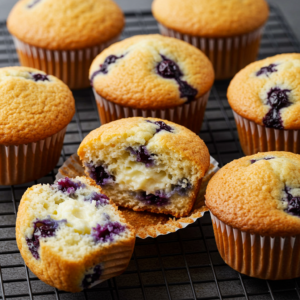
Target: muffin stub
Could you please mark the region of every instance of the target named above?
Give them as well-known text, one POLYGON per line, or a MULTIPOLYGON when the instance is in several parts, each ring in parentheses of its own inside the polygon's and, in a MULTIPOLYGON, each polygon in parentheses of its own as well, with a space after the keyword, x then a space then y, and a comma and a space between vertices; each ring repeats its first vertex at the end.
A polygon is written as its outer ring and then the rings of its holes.
POLYGON ((202 178, 208 169, 210 159, 208 149, 200 138, 189 130, 174 123, 165 120, 150 118, 128 118, 109 123, 91 132, 84 140, 79 147, 78 154, 85 167, 86 174, 92 178, 117 205, 129 208, 138 211, 147 211, 158 213, 170 214, 176 217, 186 216, 192 208, 199 190, 202 178))
POLYGON ((93 181, 85 177, 77 177, 73 180, 66 177, 51 185, 36 185, 27 190, 23 196, 20 205, 17 218, 16 233, 17 243, 22 256, 28 267, 44 282, 61 290, 77 292, 90 287, 112 277, 120 274, 126 269, 131 257, 135 241, 135 232, 131 225, 127 224, 121 213, 111 201, 93 181))

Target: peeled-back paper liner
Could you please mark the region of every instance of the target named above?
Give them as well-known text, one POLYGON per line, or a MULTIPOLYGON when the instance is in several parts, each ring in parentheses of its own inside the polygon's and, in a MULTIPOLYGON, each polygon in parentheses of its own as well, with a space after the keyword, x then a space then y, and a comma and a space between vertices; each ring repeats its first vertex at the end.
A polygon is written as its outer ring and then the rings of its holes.
POLYGON ((21 41, 15 37, 13 37, 14 43, 17 50, 21 65, 38 69, 55 76, 60 79, 72 89, 86 88, 90 86, 89 77, 89 69, 92 62, 97 55, 106 48, 119 40, 119 36, 97 46, 75 50, 48 50, 30 45, 21 41))
MULTIPOLYGON (((168 215, 146 212, 134 211, 126 208, 120 207, 119 208, 122 212, 125 218, 136 230, 136 236, 141 238, 154 237, 161 235, 165 235, 186 227, 190 224, 195 222, 199 218, 203 216, 208 209, 205 205, 204 200, 205 202, 204 196, 208 182, 213 175, 219 170, 218 163, 214 158, 210 157, 210 165, 209 169, 203 178, 197 199, 192 210, 189 215, 189 216, 177 219, 168 215)), ((77 154, 73 154, 66 161, 58 171, 56 176, 56 180, 63 178, 67 176, 71 178, 78 176, 86 176, 80 160, 77 154)))
POLYGON ((188 103, 172 108, 164 109, 148 110, 136 109, 129 107, 122 106, 107 100, 96 93, 97 92, 93 89, 102 125, 119 119, 138 116, 143 117, 149 117, 165 119, 181 125, 186 127, 196 133, 200 131, 202 124, 204 116, 206 105, 209 97, 210 91, 198 98, 188 103))
POLYGON ((261 36, 263 31, 263 27, 249 33, 237 36, 217 38, 210 38, 195 36, 184 34, 166 27, 161 24, 159 24, 160 33, 165 36, 173 37, 187 42, 198 48, 205 53, 212 63, 214 67, 216 79, 225 79, 233 77, 236 73, 250 63, 255 61, 258 53, 261 36))
POLYGON ((0 185, 14 185, 32 181, 44 176, 52 170, 56 165, 60 156, 66 130, 66 126, 64 129, 53 135, 45 139, 33 143, 17 145, 0 145, 0 157, 1 161, 0 168, 0 185))
POLYGON ((224 261, 231 267, 239 272, 249 276, 263 279, 280 280, 295 278, 300 276, 300 235, 292 237, 275 237, 263 236, 256 234, 251 234, 232 227, 224 223, 210 212, 217 246, 219 252, 224 261))
POLYGON ((299 141, 300 131, 298 130, 281 130, 272 128, 268 128, 264 126, 258 124, 243 117, 239 115, 233 111, 234 117, 236 122, 240 143, 242 148, 245 155, 250 155, 255 154, 259 152, 276 151, 285 151, 292 152, 298 154, 300 153, 300 139, 299 141))

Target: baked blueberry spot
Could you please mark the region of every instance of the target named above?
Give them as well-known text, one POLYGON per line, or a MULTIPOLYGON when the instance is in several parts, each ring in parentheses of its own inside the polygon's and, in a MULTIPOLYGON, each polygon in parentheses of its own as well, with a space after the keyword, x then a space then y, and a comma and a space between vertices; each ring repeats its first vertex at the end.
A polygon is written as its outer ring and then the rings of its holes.
POLYGON ((294 196, 290 193, 291 189, 291 188, 287 187, 286 185, 284 190, 287 195, 287 198, 282 201, 287 201, 287 207, 285 211, 289 214, 291 215, 300 217, 300 197, 292 197, 294 196))
POLYGON ((96 203, 96 207, 107 205, 109 204, 109 198, 105 195, 100 193, 94 192, 93 192, 87 197, 85 197, 84 201, 86 201, 90 202, 95 201, 96 203))
POLYGON ((92 273, 90 273, 86 274, 82 282, 82 287, 85 289, 91 286, 91 284, 92 284, 98 280, 99 280, 102 273, 102 270, 101 265, 97 265, 92 269, 92 273))
POLYGON ((183 178, 178 181, 178 182, 172 189, 173 191, 181 196, 183 196, 187 195, 188 192, 192 189, 192 185, 187 178, 183 178))
POLYGON ((33 80, 37 82, 38 81, 50 81, 47 74, 43 74, 37 73, 33 74, 35 73, 30 73, 33 79, 33 80))
POLYGON ((291 92, 291 90, 285 89, 284 90, 279 88, 280 87, 274 87, 276 88, 271 88, 267 95, 267 104, 271 106, 271 110, 267 113, 263 119, 263 123, 266 127, 278 129, 284 129, 283 122, 281 118, 281 114, 280 111, 281 109, 289 106, 292 104, 289 100, 287 93, 291 92))
POLYGON ((164 206, 168 204, 169 202, 169 198, 163 192, 159 191, 158 191, 154 194, 147 194, 147 193, 143 191, 136 194, 136 198, 141 201, 148 205, 160 206, 164 206))
POLYGON ((36 0, 32 1, 28 6, 27 4, 27 8, 31 8, 41 1, 42 0, 36 0))
POLYGON ((250 160, 251 164, 252 164, 258 161, 263 160, 268 160, 275 159, 275 157, 266 157, 264 158, 255 160, 257 159, 254 159, 250 160))
POLYGON ((118 222, 110 222, 104 225, 97 224, 96 227, 92 227, 92 232, 91 234, 94 239, 96 243, 103 242, 111 242, 113 241, 115 236, 119 235, 125 231, 126 227, 118 222))
POLYGON ((54 184, 51 186, 54 187, 58 189, 60 191, 66 194, 71 195, 75 193, 77 189, 84 188, 85 186, 83 183, 79 182, 75 182, 69 178, 67 177, 64 178, 59 180, 54 184))
POLYGON ((61 223, 64 223, 68 221, 64 220, 57 221, 49 217, 48 219, 41 220, 37 219, 33 224, 34 228, 34 232, 33 233, 32 238, 26 238, 26 241, 29 249, 35 259, 39 259, 40 257, 38 252, 40 245, 40 238, 43 238, 55 236, 55 231, 57 230, 61 223))
POLYGON ((149 120, 146 121, 149 123, 151 123, 156 125, 160 127, 156 129, 156 133, 160 132, 160 131, 164 130, 168 132, 171 132, 172 133, 174 129, 173 128, 162 121, 157 121, 153 122, 149 120))
POLYGON ((146 146, 141 146, 136 150, 135 150, 131 147, 129 147, 125 150, 128 150, 132 155, 136 156, 136 161, 144 163, 146 167, 151 167, 155 165, 154 156, 156 156, 155 154, 151 154, 147 149, 146 146))
POLYGON ((188 99, 186 103, 188 103, 193 100, 194 100, 198 92, 197 90, 190 85, 185 81, 184 81, 180 78, 184 75, 183 74, 179 67, 173 60, 169 59, 163 55, 161 55, 161 56, 163 60, 157 65, 156 69, 158 74, 164 78, 177 80, 175 81, 179 84, 180 97, 182 98, 186 98, 188 99))
POLYGON ((109 173, 105 167, 101 165, 97 166, 96 166, 91 163, 86 165, 88 169, 88 172, 90 176, 96 183, 96 184, 101 186, 103 185, 110 184, 114 182, 114 176, 110 174, 109 173))
POLYGON ((119 56, 119 57, 114 55, 110 55, 105 59, 104 63, 99 66, 99 70, 97 70, 94 72, 92 74, 90 79, 91 85, 93 85, 93 81, 95 77, 99 74, 107 74, 108 72, 108 66, 115 63, 117 60, 124 57, 124 55, 119 56))
POLYGON ((258 71, 257 70, 256 76, 264 75, 268 76, 268 74, 270 74, 274 72, 277 72, 277 69, 274 68, 278 65, 276 64, 270 64, 269 66, 263 67, 258 71))

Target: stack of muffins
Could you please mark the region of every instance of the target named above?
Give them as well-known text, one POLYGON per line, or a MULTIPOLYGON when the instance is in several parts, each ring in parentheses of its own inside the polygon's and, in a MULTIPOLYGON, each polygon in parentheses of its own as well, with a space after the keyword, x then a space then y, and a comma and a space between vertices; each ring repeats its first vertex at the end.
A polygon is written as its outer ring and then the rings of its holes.
POLYGON ((187 216, 193 207, 202 179, 209 167, 209 152, 203 141, 195 134, 200 131, 208 98, 214 79, 227 79, 233 77, 228 90, 228 100, 233 110, 243 151, 248 156, 227 165, 212 178, 207 189, 206 204, 210 209, 218 248, 222 257, 231 267, 247 275, 267 279, 286 279, 300 276, 300 230, 300 173, 299 108, 300 54, 284 54, 256 62, 263 25, 268 17, 269 10, 265 0, 187 0, 154 0, 152 13, 159 23, 161 35, 140 35, 116 43, 124 25, 123 13, 112 0, 21 0, 14 7, 8 19, 8 28, 13 36, 22 67, 11 67, 0 69, 1 112, 0 116, 1 148, 0 184, 6 185, 19 184, 40 178, 54 168, 59 158, 66 129, 75 112, 74 100, 70 90, 92 86, 102 124, 107 123, 89 134, 80 145, 78 152, 86 171, 87 177, 65 178, 51 185, 37 185, 29 189, 22 198, 17 220, 17 240, 20 251, 26 263, 40 279, 60 289, 76 292, 119 274, 127 268, 133 249, 135 238, 134 229, 126 222, 117 206, 126 207, 133 210, 167 214, 176 217, 187 216), (64 276, 57 279, 58 269, 65 269, 64 276))

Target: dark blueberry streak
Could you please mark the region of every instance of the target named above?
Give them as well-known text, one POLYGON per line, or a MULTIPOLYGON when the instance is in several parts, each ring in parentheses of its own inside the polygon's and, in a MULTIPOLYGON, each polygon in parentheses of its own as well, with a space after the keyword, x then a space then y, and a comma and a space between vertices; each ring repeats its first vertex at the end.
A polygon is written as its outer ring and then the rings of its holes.
POLYGON ((89 196, 84 199, 84 201, 90 201, 88 202, 96 201, 96 207, 107 205, 109 204, 109 198, 105 195, 100 193, 94 192, 92 192, 89 196))
POLYGON ((35 74, 30 72, 31 77, 32 75, 33 80, 37 82, 38 81, 50 81, 47 74, 45 74, 35 73, 35 74))
POLYGON ((289 192, 291 189, 286 186, 284 190, 287 195, 287 199, 286 200, 288 203, 287 209, 285 211, 290 214, 294 216, 296 216, 300 217, 300 197, 293 197, 289 192))
POLYGON ((287 93, 291 92, 291 90, 285 89, 283 90, 277 87, 275 87, 270 90, 267 95, 267 104, 271 106, 271 110, 267 113, 263 119, 263 123, 266 127, 278 129, 284 129, 283 122, 281 118, 281 115, 280 110, 283 108, 290 106, 293 103, 289 102, 289 101, 287 93))
POLYGON ((108 171, 102 166, 96 166, 91 163, 85 165, 88 167, 89 171, 88 171, 90 176, 96 183, 97 184, 101 186, 104 185, 109 184, 114 182, 114 176, 108 173, 108 171))
POLYGON ((256 73, 256 76, 259 76, 263 74, 267 76, 267 78, 269 73, 277 72, 277 69, 274 68, 278 65, 276 64, 270 64, 269 66, 263 67, 256 73))
POLYGON ((275 157, 267 157, 265 158, 256 160, 254 159, 250 160, 251 164, 252 164, 260 160, 268 160, 275 159, 275 157))
POLYGON ((40 238, 43 238, 55 236, 55 232, 58 228, 60 224, 61 223, 65 223, 66 221, 67 220, 63 220, 57 221, 49 217, 48 219, 40 220, 37 219, 34 223, 34 230, 32 238, 26 238, 26 241, 29 249, 35 259, 39 259, 39 255, 38 251, 40 246, 40 238))
POLYGON ((69 195, 69 196, 74 194, 77 189, 84 188, 85 186, 84 184, 80 182, 76 182, 67 177, 64 178, 59 180, 51 186, 55 188, 64 193, 69 195))
POLYGON ((173 128, 162 121, 157 121, 153 122, 149 120, 146 121, 149 123, 151 123, 156 125, 160 127, 156 129, 156 133, 157 133, 164 130, 168 132, 172 133, 173 129, 174 130, 173 128))
POLYGON ((128 147, 127 149, 132 155, 136 156, 136 161, 144 163, 146 167, 150 167, 154 166, 155 162, 154 160, 156 159, 153 157, 157 155, 153 154, 150 154, 146 147, 147 146, 141 146, 136 150, 135 151, 132 147, 128 147))
POLYGON ((93 269, 93 273, 91 274, 86 274, 82 282, 82 285, 85 290, 87 288, 96 281, 99 280, 102 273, 101 265, 96 265, 93 269))
POLYGON ((27 8, 31 8, 41 1, 42 0, 36 0, 31 3, 32 4, 27 5, 27 8))
POLYGON ((182 98, 186 98, 189 100, 185 103, 188 103, 195 99, 196 96, 198 92, 196 89, 191 86, 185 81, 181 80, 181 78, 183 75, 178 65, 173 61, 169 59, 162 55, 161 56, 163 60, 157 65, 156 69, 158 74, 164 78, 177 80, 175 81, 179 84, 180 97, 182 98))
POLYGON ((93 85, 93 81, 96 75, 97 76, 99 74, 107 74, 108 72, 108 66, 115 63, 117 60, 124 57, 124 55, 122 55, 118 57, 114 55, 110 55, 105 59, 104 63, 99 66, 100 68, 100 69, 94 72, 91 76, 90 80, 92 87, 93 85))
POLYGON ((94 239, 96 243, 103 242, 111 242, 114 240, 114 236, 119 235, 125 231, 126 227, 118 222, 110 222, 102 226, 99 224, 92 228, 92 232, 91 234, 94 239))

